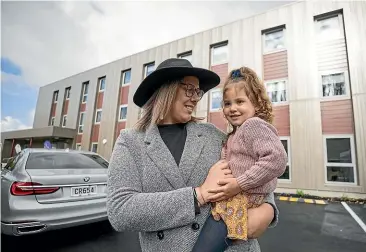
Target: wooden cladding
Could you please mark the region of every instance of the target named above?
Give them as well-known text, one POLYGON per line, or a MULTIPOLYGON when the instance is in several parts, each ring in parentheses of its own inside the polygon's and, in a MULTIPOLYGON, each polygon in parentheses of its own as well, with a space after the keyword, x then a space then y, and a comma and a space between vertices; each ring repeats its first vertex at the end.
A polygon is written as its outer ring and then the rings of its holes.
POLYGON ((126 122, 117 122, 115 134, 115 139, 117 139, 119 137, 120 133, 121 130, 126 128, 126 122))
POLYGON ((348 64, 346 46, 344 38, 340 39, 334 40, 327 42, 322 43, 318 43, 317 50, 318 71, 329 71, 348 70, 348 64))
POLYGON ((100 125, 98 124, 94 124, 92 128, 92 131, 91 142, 98 142, 99 134, 100 125))
POLYGON ((76 137, 76 143, 81 143, 82 141, 82 136, 84 135, 80 134, 77 134, 76 137))
POLYGON ((63 109, 62 113, 63 115, 67 115, 68 111, 69 104, 69 100, 65 100, 63 104, 63 109))
POLYGON ((287 50, 283 51, 264 55, 263 54, 264 80, 273 80, 277 79, 286 78, 288 75, 287 50))
POLYGON ((322 130, 323 134, 351 134, 354 132, 353 128, 353 116, 352 101, 349 99, 346 100, 326 101, 321 102, 321 112, 322 130))
POLYGON ((212 71, 219 75, 220 79, 220 86, 224 84, 225 81, 228 76, 228 65, 226 62, 225 64, 215 65, 216 66, 211 66, 211 71, 212 71))
POLYGON ((81 103, 80 106, 80 112, 82 112, 86 111, 86 103, 81 103))
MULTIPOLYGON (((129 90, 129 86, 122 86, 124 87, 120 87, 119 101, 119 105, 120 105, 128 104, 128 98, 129 90)), ((118 107, 117 109, 119 109, 119 106, 118 107)))
POLYGON ((278 132, 279 136, 290 136, 290 122, 289 105, 285 105, 281 106, 275 106, 273 107, 273 111, 274 117, 273 124, 276 128, 278 132))
POLYGON ((216 111, 218 112, 213 112, 209 113, 209 116, 208 121, 215 125, 218 128, 225 132, 227 132, 227 120, 225 119, 222 111, 216 111))
POLYGON ((96 109, 102 109, 104 97, 104 92, 98 92, 97 99, 97 105, 96 109))
POLYGON ((52 103, 51 108, 51 117, 55 117, 56 113, 56 111, 57 103, 52 103))

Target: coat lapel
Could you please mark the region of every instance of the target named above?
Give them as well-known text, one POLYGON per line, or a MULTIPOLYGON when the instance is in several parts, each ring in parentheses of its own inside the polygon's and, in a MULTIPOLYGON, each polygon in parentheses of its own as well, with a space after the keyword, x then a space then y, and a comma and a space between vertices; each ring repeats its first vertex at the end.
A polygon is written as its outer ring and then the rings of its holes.
POLYGON ((145 140, 145 144, 147 148, 147 152, 148 156, 149 156, 164 175, 172 186, 173 188, 178 189, 186 186, 183 178, 174 159, 168 148, 163 141, 158 130, 157 126, 151 126, 146 132, 145 140))
POLYGON ((187 183, 195 166, 197 161, 201 154, 202 149, 204 145, 202 136, 203 134, 200 130, 200 129, 196 123, 188 123, 187 126, 187 137, 183 153, 181 159, 179 167, 179 169, 184 179, 184 182, 187 183))

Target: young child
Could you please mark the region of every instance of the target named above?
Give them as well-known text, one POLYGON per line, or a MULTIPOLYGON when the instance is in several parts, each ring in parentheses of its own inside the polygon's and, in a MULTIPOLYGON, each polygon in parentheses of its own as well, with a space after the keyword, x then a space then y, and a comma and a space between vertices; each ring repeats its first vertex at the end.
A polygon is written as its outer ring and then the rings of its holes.
POLYGON ((236 179, 235 181, 241 192, 229 199, 213 203, 212 215, 208 219, 203 227, 193 251, 206 252, 224 251, 235 240, 247 241, 248 237, 247 228, 247 210, 258 206, 262 204, 266 195, 274 191, 277 185, 277 178, 283 174, 286 168, 287 160, 287 154, 272 123, 273 116, 271 103, 268 97, 264 86, 254 71, 246 67, 231 71, 223 87, 223 114, 233 128, 222 150, 222 158, 227 160, 232 173, 236 179))

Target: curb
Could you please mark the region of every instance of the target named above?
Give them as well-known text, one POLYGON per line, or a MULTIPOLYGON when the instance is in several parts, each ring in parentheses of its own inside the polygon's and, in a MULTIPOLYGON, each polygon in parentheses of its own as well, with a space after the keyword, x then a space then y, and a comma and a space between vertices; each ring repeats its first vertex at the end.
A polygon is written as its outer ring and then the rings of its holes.
POLYGON ((328 202, 324 200, 321 200, 298 198, 291 197, 279 196, 280 197, 276 197, 281 201, 285 201, 294 202, 302 203, 315 204, 324 205, 328 204, 328 202))

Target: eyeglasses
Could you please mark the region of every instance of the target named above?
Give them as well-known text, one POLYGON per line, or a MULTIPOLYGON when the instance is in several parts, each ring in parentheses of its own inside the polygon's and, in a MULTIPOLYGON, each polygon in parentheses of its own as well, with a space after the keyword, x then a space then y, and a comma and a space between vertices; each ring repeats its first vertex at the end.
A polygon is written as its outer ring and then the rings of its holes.
POLYGON ((179 84, 183 85, 186 91, 186 96, 190 98, 193 97, 194 94, 196 94, 199 99, 199 100, 203 97, 204 93, 204 91, 198 88, 194 88, 196 87, 194 85, 189 83, 182 82, 179 84))

